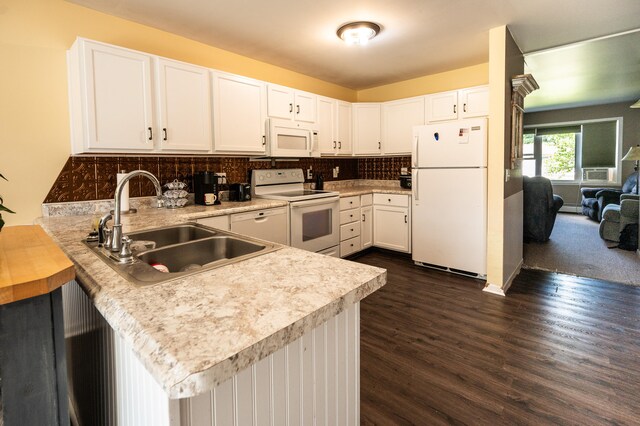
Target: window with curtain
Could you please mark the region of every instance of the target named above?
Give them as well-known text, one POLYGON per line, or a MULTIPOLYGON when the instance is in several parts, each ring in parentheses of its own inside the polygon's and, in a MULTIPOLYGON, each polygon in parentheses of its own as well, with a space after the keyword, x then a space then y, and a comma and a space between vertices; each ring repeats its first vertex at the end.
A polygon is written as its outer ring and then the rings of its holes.
POLYGON ((617 168, 619 164, 618 158, 620 137, 619 132, 620 124, 618 118, 610 120, 530 127, 524 128, 523 143, 523 175, 534 176, 543 176, 558 182, 569 182, 580 181, 583 176, 583 170, 593 168, 617 168))

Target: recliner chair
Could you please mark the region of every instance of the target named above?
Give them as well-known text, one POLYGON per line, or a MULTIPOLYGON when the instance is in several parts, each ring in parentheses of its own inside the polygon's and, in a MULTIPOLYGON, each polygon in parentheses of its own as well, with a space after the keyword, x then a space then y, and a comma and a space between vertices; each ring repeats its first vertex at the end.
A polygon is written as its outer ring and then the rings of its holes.
POLYGON ((550 180, 544 177, 532 177, 524 176, 523 184, 524 206, 523 229, 524 242, 546 242, 549 238, 553 229, 557 213, 564 203, 563 199, 559 196, 553 194, 553 189, 550 180))
POLYGON ((600 237, 606 240, 611 241, 619 242, 621 231, 628 225, 639 223, 639 210, 640 196, 633 194, 621 194, 620 204, 610 204, 605 207, 603 213, 599 228, 600 237))
POLYGON ((610 204, 620 204, 621 195, 635 193, 638 176, 635 171, 626 179, 624 184, 621 189, 607 188, 581 188, 582 198, 582 213, 594 220, 600 222, 602 219, 602 214, 606 206, 610 204))

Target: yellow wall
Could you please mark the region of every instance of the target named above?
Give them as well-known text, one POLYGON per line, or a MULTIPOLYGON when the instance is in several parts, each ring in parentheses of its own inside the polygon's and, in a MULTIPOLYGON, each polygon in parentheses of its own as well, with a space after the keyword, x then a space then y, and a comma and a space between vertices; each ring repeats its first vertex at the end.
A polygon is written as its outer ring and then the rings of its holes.
POLYGON ((5 0, 0 3, 0 143, 0 173, 8 178, 9 182, 0 181, 0 193, 7 206, 18 213, 2 215, 8 225, 28 224, 41 215, 41 204, 70 154, 69 114, 68 107, 66 51, 78 36, 276 83, 347 101, 384 100, 435 92, 487 83, 488 64, 485 64, 357 92, 349 89, 149 27, 98 12, 59 0, 5 0))
POLYGON ((489 80, 489 64, 485 63, 441 73, 430 75, 368 89, 358 91, 357 96, 358 102, 380 102, 434 93, 487 84, 489 80))

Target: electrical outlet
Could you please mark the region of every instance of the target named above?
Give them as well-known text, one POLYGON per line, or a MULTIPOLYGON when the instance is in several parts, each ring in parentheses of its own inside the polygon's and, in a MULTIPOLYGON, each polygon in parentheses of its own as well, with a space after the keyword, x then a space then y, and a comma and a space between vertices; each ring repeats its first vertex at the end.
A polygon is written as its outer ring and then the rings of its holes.
POLYGON ((222 172, 218 173, 214 173, 216 174, 214 175, 219 177, 218 182, 220 184, 225 184, 227 183, 226 172, 222 172))
POLYGON ((401 174, 403 175, 407 175, 408 173, 408 168, 406 167, 401 167, 401 174))
POLYGON ((339 171, 339 167, 336 167, 332 169, 333 177, 333 178, 337 178, 338 176, 339 171))
POLYGON ((308 170, 307 168, 307 179, 311 180, 312 178, 313 180, 312 166, 310 166, 308 170))

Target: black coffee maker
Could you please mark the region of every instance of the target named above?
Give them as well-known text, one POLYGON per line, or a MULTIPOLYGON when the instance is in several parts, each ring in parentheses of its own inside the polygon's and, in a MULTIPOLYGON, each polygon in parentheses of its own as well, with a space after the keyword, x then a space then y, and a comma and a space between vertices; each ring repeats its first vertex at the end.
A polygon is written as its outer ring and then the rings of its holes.
POLYGON ((194 198, 195 204, 202 205, 207 205, 205 202, 205 194, 212 193, 215 195, 215 200, 214 205, 218 205, 221 204, 219 197, 219 188, 218 181, 219 177, 213 172, 205 171, 196 172, 194 176, 194 198))

